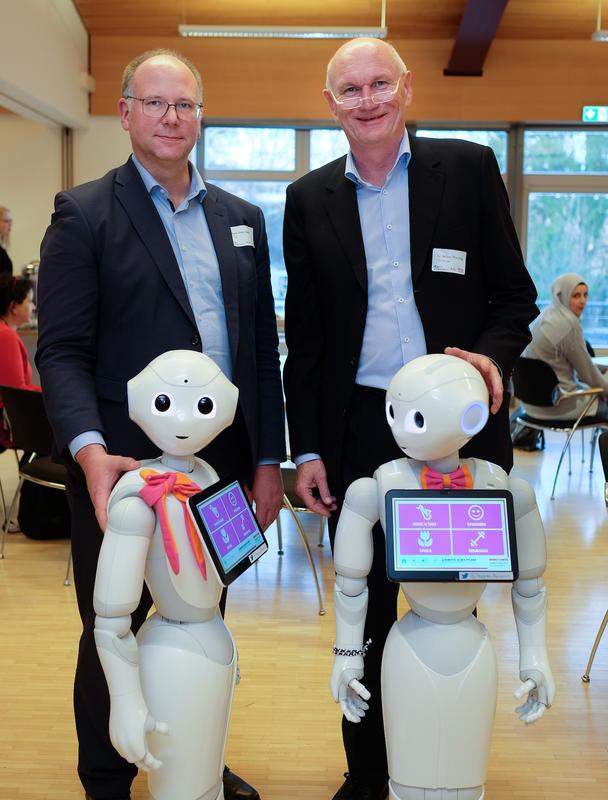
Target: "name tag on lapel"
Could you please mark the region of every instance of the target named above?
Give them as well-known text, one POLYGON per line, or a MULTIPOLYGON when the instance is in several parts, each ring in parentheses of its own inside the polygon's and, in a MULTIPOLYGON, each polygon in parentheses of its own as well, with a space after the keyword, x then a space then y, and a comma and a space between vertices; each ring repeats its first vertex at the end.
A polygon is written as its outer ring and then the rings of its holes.
POLYGON ((465 275, 466 263, 466 252, 464 251, 440 248, 434 248, 432 252, 432 271, 453 273, 461 275, 465 275))
POLYGON ((232 226, 231 231, 233 243, 235 247, 254 246, 253 228, 245 225, 238 226, 232 226))

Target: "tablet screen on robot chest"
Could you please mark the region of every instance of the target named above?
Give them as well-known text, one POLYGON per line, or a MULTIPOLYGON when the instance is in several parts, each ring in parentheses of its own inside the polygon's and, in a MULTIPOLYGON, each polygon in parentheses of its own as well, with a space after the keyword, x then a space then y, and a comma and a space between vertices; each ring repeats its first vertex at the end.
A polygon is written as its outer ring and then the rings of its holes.
POLYGON ((390 490, 385 496, 387 565, 388 578, 397 582, 423 581, 428 582, 468 581, 511 582, 517 579, 518 567, 512 494, 505 490, 457 490, 451 489, 429 490, 390 490))
POLYGON ((221 583, 226 586, 232 582, 268 550, 268 545, 241 484, 238 480, 222 480, 189 498, 189 505, 195 521, 210 555, 221 583))

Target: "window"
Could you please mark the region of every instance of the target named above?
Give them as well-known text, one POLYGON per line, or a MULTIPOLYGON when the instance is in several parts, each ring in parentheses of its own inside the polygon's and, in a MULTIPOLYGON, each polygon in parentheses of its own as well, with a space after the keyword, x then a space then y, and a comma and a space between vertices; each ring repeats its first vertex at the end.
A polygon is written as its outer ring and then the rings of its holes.
POLYGON ((608 251, 608 180, 601 174, 608 175, 608 132, 579 130, 526 130, 524 134, 523 168, 524 206, 524 222, 522 236, 528 268, 536 284, 541 308, 551 302, 551 283, 564 272, 578 272, 589 284, 589 301, 581 320, 586 338, 595 346, 608 346, 608 273, 606 255, 608 251))
POLYGON ((443 138, 460 139, 473 142, 491 147, 493 150, 499 165, 500 170, 503 175, 507 172, 508 162, 507 156, 508 148, 508 133, 503 130, 473 130, 455 129, 451 130, 443 129, 416 129, 416 135, 434 138, 443 138))
POLYGON ((543 131, 526 131, 524 135, 524 174, 608 174, 608 133, 601 131, 584 131, 580 130, 564 131, 543 131))
POLYGON ((209 126, 205 127, 203 133, 203 146, 198 149, 198 166, 205 179, 261 207, 265 215, 271 263, 271 276, 276 312, 279 317, 283 316, 287 279, 282 250, 282 230, 286 187, 292 182, 309 171, 345 154, 348 149, 347 139, 340 128, 299 129, 286 127, 209 126))

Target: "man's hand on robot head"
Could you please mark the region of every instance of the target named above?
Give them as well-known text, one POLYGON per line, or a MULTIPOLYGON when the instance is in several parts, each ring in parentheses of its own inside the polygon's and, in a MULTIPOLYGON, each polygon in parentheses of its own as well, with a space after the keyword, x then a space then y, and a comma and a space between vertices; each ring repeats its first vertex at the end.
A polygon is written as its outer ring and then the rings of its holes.
POLYGON ((541 685, 539 688, 534 680, 528 679, 515 690, 514 697, 518 700, 527 695, 525 702, 514 709, 521 721, 528 725, 533 723, 543 715, 549 706, 546 689, 541 685))
POLYGON ((444 351, 445 355, 450 355, 461 358, 471 364, 481 373, 491 398, 490 412, 493 414, 497 413, 502 404, 503 398, 503 383, 498 369, 493 361, 486 356, 476 353, 469 352, 456 347, 446 347, 444 351))

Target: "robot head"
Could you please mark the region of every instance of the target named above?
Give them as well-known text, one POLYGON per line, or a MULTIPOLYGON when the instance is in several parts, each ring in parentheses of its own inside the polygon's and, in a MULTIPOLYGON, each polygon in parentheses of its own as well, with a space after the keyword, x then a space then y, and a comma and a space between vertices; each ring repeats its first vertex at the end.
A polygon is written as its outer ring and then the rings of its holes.
POLYGON ((192 455, 207 445, 233 421, 238 399, 238 390, 224 375, 212 359, 202 353, 186 350, 175 350, 160 355, 127 383, 129 416, 163 452, 179 456, 192 455))
POLYGON ((406 455, 415 459, 425 461, 443 458, 457 451, 484 427, 489 415, 488 403, 489 395, 483 379, 477 369, 461 358, 441 354, 434 354, 416 358, 400 369, 392 379, 387 390, 386 401, 386 416, 396 442, 406 455))

